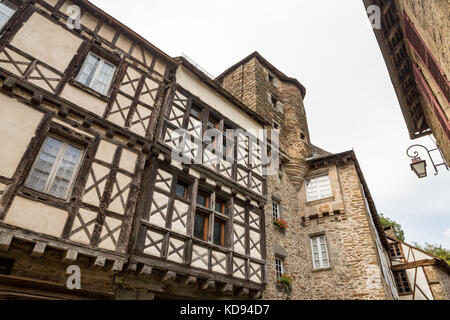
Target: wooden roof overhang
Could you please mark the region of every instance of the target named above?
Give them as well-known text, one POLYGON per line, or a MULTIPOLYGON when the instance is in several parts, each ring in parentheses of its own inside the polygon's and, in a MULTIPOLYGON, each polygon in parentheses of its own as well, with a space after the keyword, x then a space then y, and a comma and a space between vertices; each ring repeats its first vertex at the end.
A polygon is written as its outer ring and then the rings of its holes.
POLYGON ((260 63, 261 63, 271 72, 278 78, 284 82, 290 83, 297 87, 300 91, 304 100, 306 93, 306 89, 297 79, 289 77, 282 72, 274 66, 260 54, 256 51, 251 54, 232 66, 226 70, 215 79, 220 82, 229 74, 234 70, 243 64, 247 63, 254 58, 258 59, 260 63))
POLYGON ((347 163, 349 161, 353 161, 365 195, 368 203, 371 215, 383 246, 387 249, 389 248, 389 244, 386 237, 383 226, 381 224, 375 204, 357 159, 354 151, 347 151, 342 153, 326 155, 314 158, 308 159, 307 162, 314 168, 318 168, 322 167, 327 166, 332 163, 334 163, 338 165, 347 163))
POLYGON ((204 83, 210 88, 212 89, 222 96, 231 103, 235 105, 244 112, 252 118, 261 124, 266 125, 272 125, 268 120, 257 113, 253 111, 246 105, 232 94, 221 86, 219 82, 209 77, 183 57, 175 57, 174 60, 180 65, 184 66, 196 76, 204 83))
POLYGON ((401 16, 394 0, 363 0, 365 7, 367 8, 372 5, 376 5, 380 7, 382 16, 381 23, 382 29, 373 29, 389 72, 409 133, 411 139, 415 139, 430 134, 431 130, 425 118, 423 111, 424 107, 419 90, 415 81, 413 63, 407 52, 406 41, 403 30, 401 16))

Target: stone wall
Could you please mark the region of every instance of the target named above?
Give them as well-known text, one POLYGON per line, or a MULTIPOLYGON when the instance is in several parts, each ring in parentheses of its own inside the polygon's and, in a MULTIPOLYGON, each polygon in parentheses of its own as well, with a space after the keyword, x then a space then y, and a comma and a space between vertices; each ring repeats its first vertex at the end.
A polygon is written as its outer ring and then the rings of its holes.
POLYGON ((303 187, 299 196, 301 205, 300 210, 302 215, 311 212, 317 212, 307 217, 306 215, 302 232, 306 242, 311 235, 322 234, 326 236, 331 267, 323 270, 313 270, 311 247, 307 245, 308 270, 310 274, 309 289, 313 299, 386 299, 383 281, 374 240, 371 235, 373 231, 368 220, 368 214, 364 204, 364 199, 356 169, 352 162, 337 166, 337 177, 332 174, 332 166, 330 172, 330 181, 334 196, 330 199, 309 204, 304 204, 306 195, 303 187), (342 193, 344 209, 333 209, 333 203, 339 203, 338 194, 342 193))
POLYGON ((449 273, 445 271, 439 266, 435 265, 425 266, 424 269, 427 279, 430 284, 430 288, 433 294, 435 300, 450 300, 450 277, 449 273))
POLYGON ((280 177, 274 176, 268 178, 268 202, 265 208, 267 252, 267 288, 264 294, 264 299, 386 299, 383 280, 371 227, 355 165, 351 162, 341 166, 331 163, 319 169, 312 170, 306 159, 311 158, 312 152, 306 115, 301 92, 296 86, 278 79, 272 84, 268 78, 268 69, 258 59, 254 58, 236 68, 223 78, 223 86, 233 93, 252 109, 267 118, 276 121, 280 126, 281 149, 290 159, 282 164, 280 177), (329 173, 333 196, 329 198, 306 204, 305 177, 324 172, 329 173), (327 239, 331 263, 331 268, 319 271, 313 270, 310 236, 318 233, 324 233, 327 239), (284 272, 293 278, 292 290, 288 291, 277 283, 274 245, 280 246, 287 255, 283 258, 284 272), (273 201, 279 202, 281 209, 281 216, 290 226, 283 231, 273 224, 272 205, 273 201), (270 101, 272 94, 282 103, 282 108, 274 108, 270 101), (248 76, 243 76, 242 71, 249 72, 248 76))

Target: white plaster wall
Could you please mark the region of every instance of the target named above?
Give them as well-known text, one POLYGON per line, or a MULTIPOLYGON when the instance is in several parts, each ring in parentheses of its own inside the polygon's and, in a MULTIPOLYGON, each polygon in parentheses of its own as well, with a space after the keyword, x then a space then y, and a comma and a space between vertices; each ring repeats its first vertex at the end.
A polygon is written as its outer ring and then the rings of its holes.
POLYGON ((52 22, 38 13, 34 13, 14 37, 11 44, 16 47, 62 72, 66 69, 72 59, 76 54, 82 42, 81 38, 74 35, 62 27, 52 22))
POLYGON ((31 140, 35 135, 35 131, 41 121, 43 114, 21 103, 14 99, 0 93, 0 150, 1 154, 0 161, 0 175, 10 178, 12 177, 31 140))

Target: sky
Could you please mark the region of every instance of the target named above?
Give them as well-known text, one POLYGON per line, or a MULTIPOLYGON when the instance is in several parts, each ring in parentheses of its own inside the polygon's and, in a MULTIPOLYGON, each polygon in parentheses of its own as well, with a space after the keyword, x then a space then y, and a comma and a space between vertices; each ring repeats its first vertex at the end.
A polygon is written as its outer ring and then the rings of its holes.
POLYGON ((283 0, 273 1, 261 0, 229 1, 209 0, 133 0, 124 5, 124 0, 90 0, 96 5, 138 33, 160 49, 174 57, 184 53, 213 75, 217 76, 229 67, 256 50, 281 71, 291 77, 297 78, 307 89, 305 104, 312 143, 330 152, 336 153, 354 149, 378 211, 400 223, 406 235, 406 242, 435 243, 450 249, 450 172, 441 166, 438 177, 434 175, 429 163, 427 178, 419 180, 410 168, 410 160, 406 154, 406 149, 417 142, 433 149, 434 145, 429 136, 411 142, 386 66, 367 17, 362 0, 339 1, 331 0, 283 0))

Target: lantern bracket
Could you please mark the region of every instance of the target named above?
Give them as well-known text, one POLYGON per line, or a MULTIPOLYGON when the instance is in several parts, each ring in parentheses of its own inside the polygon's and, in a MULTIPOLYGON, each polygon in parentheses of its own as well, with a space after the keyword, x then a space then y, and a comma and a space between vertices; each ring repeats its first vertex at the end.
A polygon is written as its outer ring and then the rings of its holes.
POLYGON ((414 144, 416 145, 413 145, 407 149, 407 154, 411 159, 412 157, 413 161, 419 159, 419 153, 417 150, 412 153, 411 152, 413 148, 422 148, 426 151, 435 171, 434 176, 438 175, 438 167, 441 166, 445 166, 446 169, 449 170, 449 167, 444 159, 441 151, 438 147, 433 149, 429 150, 424 146, 419 144, 414 144), (435 151, 439 151, 440 155, 443 160, 443 162, 438 164, 435 163, 430 153, 435 151))

